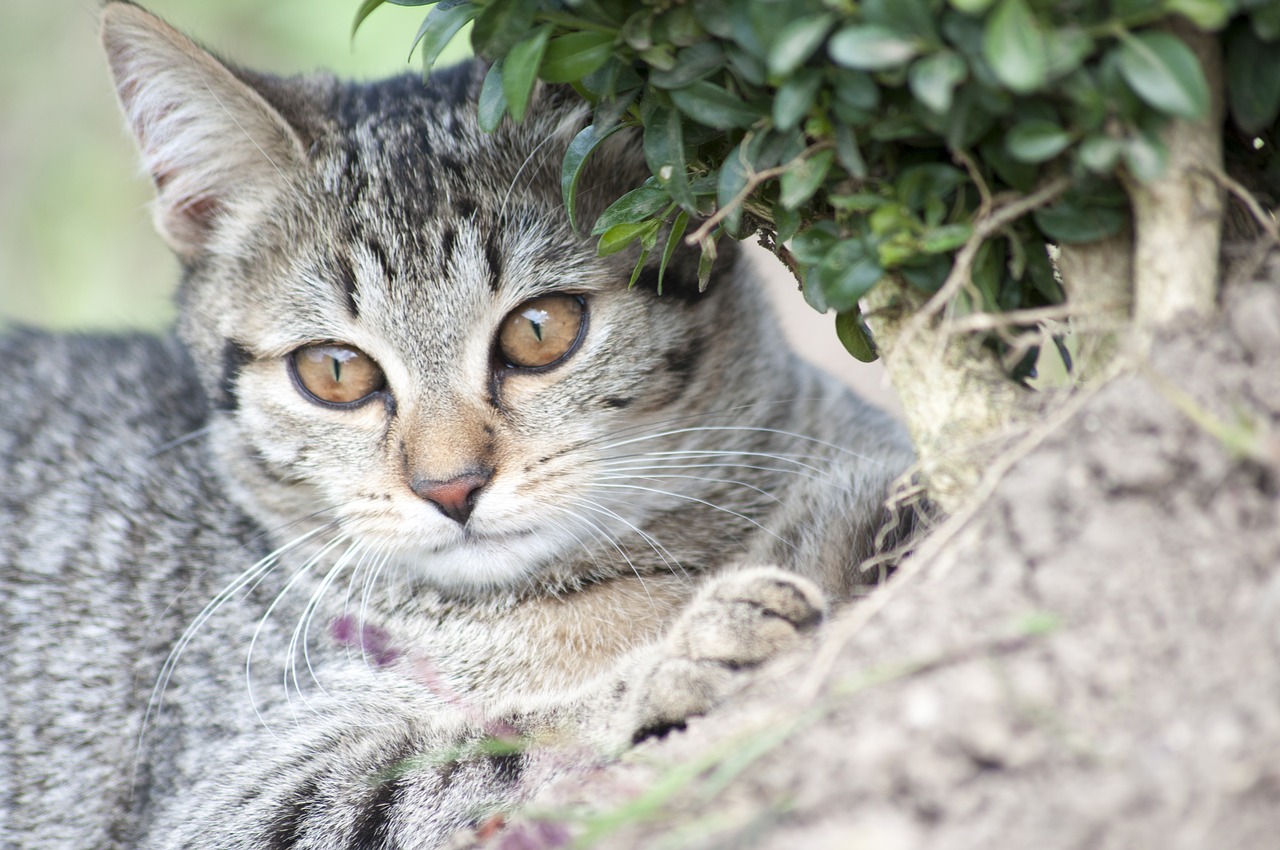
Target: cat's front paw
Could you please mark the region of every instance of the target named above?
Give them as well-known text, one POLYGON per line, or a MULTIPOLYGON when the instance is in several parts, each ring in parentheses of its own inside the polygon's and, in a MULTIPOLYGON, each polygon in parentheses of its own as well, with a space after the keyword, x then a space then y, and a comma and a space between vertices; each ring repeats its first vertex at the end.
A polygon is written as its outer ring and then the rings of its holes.
POLYGON ((826 602, 822 591, 808 580, 774 567, 761 567, 734 572, 713 580, 698 594, 667 634, 656 659, 639 681, 632 704, 633 743, 683 726, 688 718, 703 714, 746 683, 756 669, 766 662, 799 648, 826 616, 826 602))

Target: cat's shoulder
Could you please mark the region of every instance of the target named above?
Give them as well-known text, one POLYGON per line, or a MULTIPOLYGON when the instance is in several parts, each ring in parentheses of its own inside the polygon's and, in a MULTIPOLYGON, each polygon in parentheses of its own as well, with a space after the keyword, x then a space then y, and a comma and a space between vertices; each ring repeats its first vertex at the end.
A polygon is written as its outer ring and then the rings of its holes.
POLYGON ((0 410, 0 460, 10 482, 56 468, 68 471, 93 465, 121 466, 203 426, 208 406, 187 353, 172 337, 135 334, 56 333, 28 328, 20 328, 0 334, 0 387, 4 388, 0 410))

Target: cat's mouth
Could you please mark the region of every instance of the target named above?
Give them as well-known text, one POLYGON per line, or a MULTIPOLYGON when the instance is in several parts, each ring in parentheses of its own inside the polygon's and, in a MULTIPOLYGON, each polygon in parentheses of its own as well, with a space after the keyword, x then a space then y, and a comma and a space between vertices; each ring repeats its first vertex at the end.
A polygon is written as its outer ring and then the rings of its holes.
POLYGON ((462 545, 490 544, 511 542, 533 536, 535 532, 529 529, 501 532, 481 532, 465 526, 462 530, 462 545))

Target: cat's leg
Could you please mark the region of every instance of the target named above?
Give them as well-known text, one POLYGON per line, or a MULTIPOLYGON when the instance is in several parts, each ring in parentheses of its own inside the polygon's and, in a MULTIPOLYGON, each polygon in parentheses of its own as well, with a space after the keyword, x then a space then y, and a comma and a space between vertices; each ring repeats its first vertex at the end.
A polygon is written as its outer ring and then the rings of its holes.
POLYGON ((749 682, 764 663, 803 647, 827 615, 827 602, 821 590, 809 580, 775 567, 753 567, 715 577, 705 585, 657 645, 636 655, 617 672, 614 686, 607 692, 613 704, 596 712, 603 726, 587 736, 618 748, 683 726, 689 718, 704 714, 749 682))

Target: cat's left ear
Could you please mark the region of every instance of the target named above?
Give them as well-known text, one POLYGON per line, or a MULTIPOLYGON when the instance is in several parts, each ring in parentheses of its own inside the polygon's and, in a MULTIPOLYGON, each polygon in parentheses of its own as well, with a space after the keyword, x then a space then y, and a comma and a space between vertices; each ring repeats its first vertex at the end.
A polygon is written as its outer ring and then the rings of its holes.
POLYGON ((178 255, 189 261, 207 250, 222 217, 262 208, 290 173, 306 161, 305 147, 296 132, 274 107, 212 55, 155 16, 128 2, 109 2, 102 12, 102 41, 126 117, 156 187, 155 223, 158 230, 178 255))

